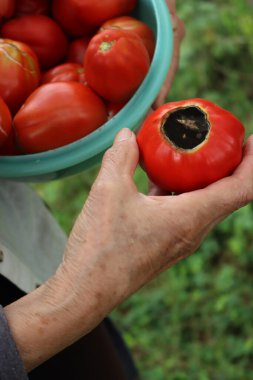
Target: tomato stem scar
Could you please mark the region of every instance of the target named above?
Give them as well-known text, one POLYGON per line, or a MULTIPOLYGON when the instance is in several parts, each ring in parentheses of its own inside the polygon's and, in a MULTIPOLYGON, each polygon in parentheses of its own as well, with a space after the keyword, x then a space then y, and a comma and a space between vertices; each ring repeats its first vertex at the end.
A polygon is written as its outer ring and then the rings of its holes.
POLYGON ((115 41, 105 41, 101 43, 99 47, 99 50, 103 52, 106 52, 110 50, 113 45, 114 45, 115 41))

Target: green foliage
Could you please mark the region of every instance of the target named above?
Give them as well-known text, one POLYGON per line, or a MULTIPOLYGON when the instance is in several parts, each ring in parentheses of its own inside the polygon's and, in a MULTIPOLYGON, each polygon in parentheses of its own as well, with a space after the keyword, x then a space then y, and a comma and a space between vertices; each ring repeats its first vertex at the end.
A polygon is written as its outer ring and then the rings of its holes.
POLYGON ((192 0, 188 2, 181 0, 177 1, 179 15, 184 20, 186 28, 186 35, 182 47, 180 68, 173 87, 168 99, 177 99, 199 97, 208 99, 231 111, 245 123, 247 130, 247 134, 253 132, 252 111, 253 86, 252 73, 253 49, 253 41, 252 2, 245 0, 229 0, 225 2, 220 0, 211 1, 201 0, 192 0))
MULTIPOLYGON (((253 380, 253 325, 252 321, 253 309, 252 287, 253 257, 253 205, 249 205, 235 213, 218 226, 208 237, 195 255, 173 267, 129 299, 114 312, 112 316, 122 331, 135 357, 143 379, 148 380, 253 380)), ((252 106, 253 102, 252 64, 253 60, 253 35, 252 8, 253 4, 251 0, 193 0, 189 1, 178 0, 177 4, 179 16, 184 20, 187 32, 183 43, 180 68, 168 99, 174 100, 198 97, 209 99, 230 110, 244 122, 248 136, 253 130, 252 106)), ((36 186, 65 230, 69 232, 97 174, 98 167, 76 176, 47 184, 36 186)), ((146 176, 139 168, 134 178, 139 190, 143 192, 147 191, 146 176)))
POLYGON ((125 338, 135 354, 145 380, 185 379, 190 380, 214 379, 241 380, 252 379, 253 363, 253 332, 252 319, 253 311, 252 290, 253 238, 253 211, 252 206, 248 206, 233 214, 210 234, 195 255, 173 267, 154 282, 143 289, 127 301, 112 315, 125 333, 125 338))

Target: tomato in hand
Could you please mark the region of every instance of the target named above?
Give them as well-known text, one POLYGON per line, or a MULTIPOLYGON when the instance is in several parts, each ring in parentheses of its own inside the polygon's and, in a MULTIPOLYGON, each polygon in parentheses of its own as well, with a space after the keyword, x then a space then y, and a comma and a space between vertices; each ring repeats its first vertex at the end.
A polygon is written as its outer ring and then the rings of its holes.
POLYGON ((54 19, 59 23, 63 29, 65 33, 71 37, 80 37, 90 35, 95 33, 94 27, 86 25, 83 21, 79 19, 79 10, 73 5, 72 0, 53 0, 52 9, 54 19))
POLYGON ((72 41, 69 46, 68 53, 66 61, 76 63, 83 64, 86 51, 91 38, 89 37, 83 37, 83 38, 72 41))
POLYGON ((0 94, 8 106, 12 114, 15 114, 28 96, 38 86, 40 79, 40 71, 37 58, 35 54, 30 47, 25 44, 7 39, 0 39, 0 94))
POLYGON ((141 38, 144 44, 148 51, 151 60, 152 58, 154 53, 155 47, 155 37, 153 31, 148 25, 141 21, 133 17, 127 16, 123 16, 117 18, 111 19, 107 21, 103 24, 99 30, 99 32, 100 32, 107 29, 120 29, 129 30, 138 34, 141 38))
POLYGON ((0 22, 2 18, 10 18, 13 14, 15 6, 15 0, 1 0, 0 3, 0 22))
POLYGON ((61 62, 67 52, 68 42, 63 32, 54 20, 44 15, 30 15, 10 20, 2 26, 2 37, 9 38, 23 42, 29 45, 37 55, 40 64, 42 69, 47 69, 61 62))
POLYGON ((200 99, 191 99, 189 100, 169 103, 160 107, 145 120, 137 138, 140 151, 142 165, 152 182, 164 190, 177 193, 187 192, 202 188, 232 173, 241 161, 242 157, 242 148, 244 137, 244 128, 240 121, 232 114, 209 101, 200 99))
POLYGON ((48 14, 50 9, 49 0, 17 0, 15 10, 14 17, 18 17, 26 15, 41 14, 47 15, 48 14))
POLYGON ((12 122, 12 118, 9 110, 6 104, 2 98, 0 96, 0 146, 1 146, 5 143, 9 136, 11 132, 12 122))
POLYGON ((108 29, 94 36, 91 40, 87 49, 84 62, 84 66, 88 85, 96 91, 99 95, 112 102, 123 102, 128 100, 134 93, 142 82, 148 71, 150 65, 150 61, 148 53, 139 36, 131 31, 108 29))
POLYGON ((57 148, 77 140, 87 135, 99 127, 107 121, 106 107, 100 98, 89 88, 77 82, 59 82, 42 85, 29 96, 24 105, 16 115, 14 119, 14 127, 16 131, 18 144, 24 153, 35 153, 57 148))
POLYGON ((83 65, 78 64, 74 63, 66 63, 57 66, 49 70, 43 74, 42 79, 42 84, 57 82, 61 82, 72 81, 79 82, 85 84, 87 83, 85 78, 85 74, 84 70, 83 65))
POLYGON ((69 7, 72 7, 77 10, 78 19, 84 23, 88 25, 99 26, 104 22, 112 18, 128 14, 133 11, 137 3, 137 0, 105 0, 101 1, 87 0, 69 0, 69 7))

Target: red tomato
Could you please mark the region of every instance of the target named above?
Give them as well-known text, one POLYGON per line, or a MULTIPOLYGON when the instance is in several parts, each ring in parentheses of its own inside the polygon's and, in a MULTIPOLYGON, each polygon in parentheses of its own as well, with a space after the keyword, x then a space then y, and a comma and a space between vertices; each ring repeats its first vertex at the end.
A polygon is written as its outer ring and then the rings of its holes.
POLYGON ((86 77, 88 85, 96 91, 99 95, 112 102, 123 102, 128 100, 134 93, 143 80, 147 73, 150 65, 150 60, 147 50, 144 46, 140 37, 136 34, 130 31, 109 29, 94 36, 91 40, 86 52, 84 63, 86 77))
POLYGON ((15 6, 15 0, 1 0, 0 3, 0 21, 1 19, 2 18, 10 18, 13 14, 15 6))
POLYGON ((107 109, 108 119, 110 119, 116 115, 126 104, 126 102, 117 103, 109 102, 107 104, 107 109))
POLYGON ((11 127, 11 131, 7 139, 1 147, 0 145, 0 156, 14 156, 22 154, 16 145, 16 143, 14 129, 12 128, 11 127))
POLYGON ((152 58, 154 53, 155 47, 155 39, 154 34, 152 30, 148 25, 141 21, 135 18, 128 16, 122 16, 124 17, 120 17, 109 20, 104 23, 99 30, 100 32, 107 29, 120 29, 129 30, 138 34, 141 38, 144 44, 148 51, 151 60, 152 58))
POLYGON ((75 40, 70 43, 68 53, 67 60, 65 61, 69 62, 73 62, 76 63, 83 64, 86 51, 91 38, 89 37, 83 37, 85 38, 77 39, 75 40))
POLYGON ((151 180, 162 189, 172 192, 181 193, 202 188, 232 173, 242 159, 242 147, 244 136, 244 128, 240 121, 232 114, 209 101, 198 99, 191 99, 184 101, 169 103, 160 107, 146 119, 137 137, 141 155, 141 162, 151 180))
POLYGON ((6 141, 11 133, 12 119, 10 112, 6 104, 2 98, 0 96, 0 146, 2 146, 6 141))
POLYGON ((8 105, 11 112, 13 114, 19 109, 29 94, 38 86, 40 78, 40 72, 37 57, 30 47, 25 44, 7 39, 0 39, 0 94, 8 105))
POLYGON ((86 35, 90 35, 95 33, 94 27, 88 26, 79 19, 79 12, 77 8, 72 5, 72 0, 53 0, 52 10, 53 12, 53 16, 61 26, 65 32, 67 34, 72 37, 80 37, 86 35))
POLYGON ((85 84, 86 84, 86 81, 84 69, 82 65, 74 63, 66 63, 55 67, 51 69, 45 73, 44 74, 42 78, 42 82, 43 84, 55 82, 73 81, 78 82, 85 84))
POLYGON ((17 135, 17 140, 19 145, 25 153, 35 153, 57 148, 82 138, 96 129, 106 122, 107 118, 106 108, 102 100, 87 87, 75 82, 57 82, 43 85, 36 90, 27 100, 24 105, 16 115, 14 119, 14 125, 17 135))
POLYGON ((48 14, 50 9, 49 0, 18 0, 16 4, 14 17, 15 16, 16 17, 27 15, 38 14, 44 14, 44 15, 48 14))
POLYGON ((30 16, 25 16, 15 19, 13 19, 4 24, 2 28, 2 37, 9 38, 23 42, 33 48, 38 57, 40 65, 43 69, 47 69, 61 62, 67 52, 68 42, 62 30, 53 20, 46 16, 42 15, 28 15, 30 16))
POLYGON ((99 26, 104 22, 112 18, 128 14, 133 11, 137 3, 137 0, 105 0, 101 1, 87 0, 69 0, 69 7, 73 7, 77 11, 78 19, 88 25, 99 26))

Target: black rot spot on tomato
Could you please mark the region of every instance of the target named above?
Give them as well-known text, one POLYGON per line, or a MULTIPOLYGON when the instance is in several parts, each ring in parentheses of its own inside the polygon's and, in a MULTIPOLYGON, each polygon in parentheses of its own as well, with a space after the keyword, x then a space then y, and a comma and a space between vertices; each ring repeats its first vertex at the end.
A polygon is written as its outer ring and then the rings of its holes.
POLYGON ((192 149, 196 147, 202 143, 206 139, 210 129, 210 124, 207 117, 206 113, 198 107, 194 106, 190 106, 177 109, 169 112, 164 116, 164 120, 161 126, 162 132, 167 139, 169 139, 172 144, 181 149, 187 150, 192 149))

